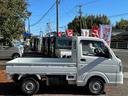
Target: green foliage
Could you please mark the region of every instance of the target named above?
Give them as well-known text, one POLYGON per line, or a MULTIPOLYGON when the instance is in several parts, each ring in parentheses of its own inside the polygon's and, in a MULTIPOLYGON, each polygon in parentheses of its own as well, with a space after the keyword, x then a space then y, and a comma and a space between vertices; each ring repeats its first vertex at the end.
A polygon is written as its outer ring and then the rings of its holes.
POLYGON ((128 31, 128 20, 121 19, 118 23, 117 21, 115 27, 117 29, 125 30, 123 31, 128 31))
POLYGON ((80 29, 87 29, 85 28, 89 29, 93 28, 91 27, 95 25, 99 26, 101 24, 110 24, 110 21, 107 16, 103 15, 96 16, 92 15, 85 17, 81 17, 81 20, 80 17, 75 17, 73 21, 68 24, 68 29, 74 29, 72 30, 76 33, 74 34, 80 34, 81 30, 80 32, 80 29))
MULTIPOLYGON (((80 28, 86 28, 87 27, 86 22, 83 22, 87 20, 86 19, 85 17, 82 17, 81 20, 79 16, 79 18, 75 17, 75 19, 73 21, 68 24, 68 29, 73 29, 74 32, 76 32, 80 33, 81 29, 80 31, 80 28)), ((78 33, 74 33, 74 35, 76 34, 78 33)))
POLYGON ((25 21, 28 16, 27 5, 27 1, 25 0, 0 0, 0 34, 5 38, 14 39, 19 37, 25 30, 25 21))

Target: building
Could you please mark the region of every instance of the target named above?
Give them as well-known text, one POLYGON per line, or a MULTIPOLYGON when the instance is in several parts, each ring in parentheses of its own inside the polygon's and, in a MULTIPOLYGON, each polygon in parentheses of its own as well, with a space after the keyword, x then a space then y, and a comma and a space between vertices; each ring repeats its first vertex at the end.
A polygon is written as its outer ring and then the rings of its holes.
POLYGON ((113 33, 112 31, 112 35, 111 48, 127 49, 128 49, 128 32, 120 31, 114 31, 113 33))

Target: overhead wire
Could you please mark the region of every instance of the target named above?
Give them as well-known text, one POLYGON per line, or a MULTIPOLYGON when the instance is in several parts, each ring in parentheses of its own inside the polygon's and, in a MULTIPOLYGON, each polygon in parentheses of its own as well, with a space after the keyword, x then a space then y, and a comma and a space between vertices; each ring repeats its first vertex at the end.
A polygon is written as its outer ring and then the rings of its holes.
POLYGON ((96 3, 99 1, 97 0, 92 0, 94 1, 90 1, 84 4, 80 4, 83 6, 91 4, 96 3))
POLYGON ((120 14, 119 14, 108 16, 110 18, 122 16, 128 15, 128 13, 122 13, 120 14))
POLYGON ((53 3, 51 7, 46 11, 38 21, 31 25, 30 24, 31 27, 36 25, 40 23, 42 20, 42 18, 43 20, 46 15, 47 17, 47 14, 51 11, 54 6, 55 6, 56 2, 54 3, 53 3))
MULTIPOLYGON (((79 5, 75 5, 75 6, 70 9, 70 10, 65 12, 65 15, 66 13, 69 17, 69 13, 73 15, 75 15, 77 14, 71 11, 73 10, 74 12, 74 8, 79 6, 79 5)), ((94 1, 90 1, 86 3, 80 5, 83 6, 82 7, 86 5, 92 4, 98 2, 98 0, 92 0, 94 1)), ((60 17, 62 17, 61 15, 60 17)), ((66 8, 65 9, 66 11, 66 8)))

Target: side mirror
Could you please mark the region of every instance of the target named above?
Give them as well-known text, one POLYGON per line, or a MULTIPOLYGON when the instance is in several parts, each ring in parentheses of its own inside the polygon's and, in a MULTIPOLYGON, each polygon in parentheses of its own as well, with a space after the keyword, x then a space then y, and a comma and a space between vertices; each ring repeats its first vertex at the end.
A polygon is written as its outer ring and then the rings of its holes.
POLYGON ((94 50, 94 54, 95 52, 96 54, 100 52, 99 51, 96 47, 94 50))
POLYGON ((106 49, 105 52, 104 57, 106 58, 110 58, 110 54, 108 49, 106 49))
POLYGON ((117 59, 118 58, 120 57, 116 55, 117 59))

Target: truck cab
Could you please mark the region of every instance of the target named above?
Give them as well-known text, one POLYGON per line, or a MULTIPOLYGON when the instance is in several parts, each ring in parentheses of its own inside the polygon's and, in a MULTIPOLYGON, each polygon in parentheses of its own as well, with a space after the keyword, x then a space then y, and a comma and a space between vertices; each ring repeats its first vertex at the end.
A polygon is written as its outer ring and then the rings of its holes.
POLYGON ((98 77, 98 78, 102 78, 104 82, 108 83, 109 84, 123 84, 122 62, 121 61, 119 58, 117 58, 111 49, 104 40, 96 38, 90 37, 77 37, 73 39, 72 52, 72 58, 74 62, 77 62, 77 84, 78 86, 82 86, 88 82, 89 78, 98 77))

